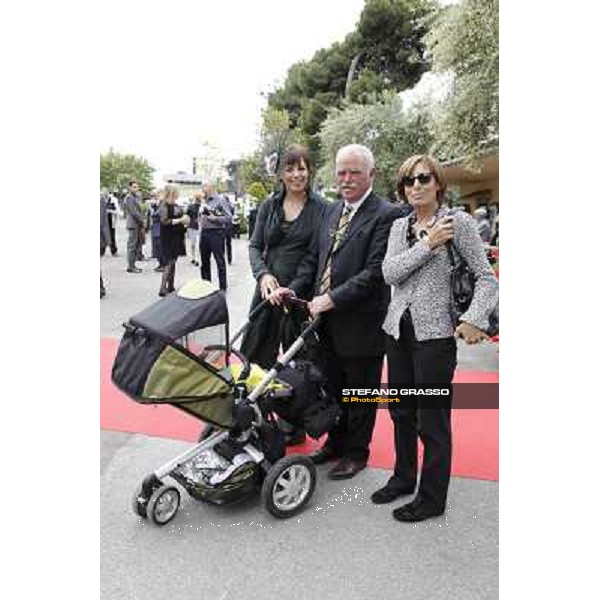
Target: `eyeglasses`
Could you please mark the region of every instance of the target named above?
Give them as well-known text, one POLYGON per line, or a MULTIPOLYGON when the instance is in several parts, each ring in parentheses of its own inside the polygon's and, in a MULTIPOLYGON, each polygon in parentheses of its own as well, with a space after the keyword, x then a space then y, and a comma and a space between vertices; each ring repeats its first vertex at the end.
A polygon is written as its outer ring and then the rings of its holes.
POLYGON ((415 176, 405 176, 401 179, 400 184, 405 187, 413 187, 416 180, 422 185, 426 185, 430 183, 435 176, 431 173, 422 173, 415 176))

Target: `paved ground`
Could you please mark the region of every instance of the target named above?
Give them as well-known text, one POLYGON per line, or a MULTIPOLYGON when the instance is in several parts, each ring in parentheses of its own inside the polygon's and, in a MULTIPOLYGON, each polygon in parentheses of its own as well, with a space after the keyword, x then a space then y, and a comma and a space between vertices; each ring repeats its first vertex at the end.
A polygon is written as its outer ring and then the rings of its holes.
MULTIPOLYGON (((318 468, 319 480, 313 499, 301 516, 281 522, 268 514, 257 497, 234 507, 216 508, 196 502, 184 493, 178 517, 161 529, 134 516, 130 507, 133 491, 144 476, 189 446, 183 442, 103 430, 101 437, 101 590, 103 600, 163 598, 232 600, 240 598, 349 599, 377 598, 440 599, 485 599, 498 597, 498 483, 453 478, 449 494, 449 509, 444 518, 414 525, 397 524, 391 517, 391 506, 374 506, 368 496, 390 476, 388 471, 368 468, 350 481, 332 482, 325 477, 326 466, 318 468)), ((121 336, 121 322, 156 299, 161 275, 152 272, 155 262, 140 263, 145 272, 138 275, 125 273, 124 232, 119 229, 119 257, 105 256, 101 262, 109 295, 101 302, 101 337, 121 336)), ((247 261, 247 241, 234 239, 234 262, 229 279, 228 303, 234 328, 244 321, 253 287, 247 261)), ((498 355, 495 346, 469 348, 460 345, 459 368, 498 370, 498 355)), ((197 274, 197 268, 180 258, 176 285, 197 274)))

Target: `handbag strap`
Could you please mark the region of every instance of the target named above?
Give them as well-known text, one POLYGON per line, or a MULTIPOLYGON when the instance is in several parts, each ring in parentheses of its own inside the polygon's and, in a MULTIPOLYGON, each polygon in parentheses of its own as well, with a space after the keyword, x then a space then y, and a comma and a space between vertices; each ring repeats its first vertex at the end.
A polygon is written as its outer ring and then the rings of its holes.
POLYGON ((453 269, 456 265, 455 255, 454 254, 456 250, 455 246, 451 240, 450 240, 445 243, 445 245, 450 263, 453 269))

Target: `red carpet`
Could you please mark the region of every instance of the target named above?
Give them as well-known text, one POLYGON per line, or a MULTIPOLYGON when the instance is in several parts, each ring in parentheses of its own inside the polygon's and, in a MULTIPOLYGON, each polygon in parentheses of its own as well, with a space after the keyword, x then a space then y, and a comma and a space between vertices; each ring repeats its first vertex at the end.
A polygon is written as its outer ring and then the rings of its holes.
MULTIPOLYGON (((101 337, 101 408, 101 429, 129 432, 189 441, 195 441, 204 425, 201 421, 193 418, 171 406, 139 405, 123 394, 112 384, 110 375, 119 340, 101 337)), ((496 481, 499 477, 499 411, 492 409, 457 409, 452 411, 453 429, 453 458, 452 475, 457 476, 496 481)), ((379 410, 371 448, 370 466, 391 469, 394 463, 393 427, 387 410, 379 410)), ((498 373, 472 371, 457 371, 454 381, 459 383, 480 382, 498 382, 498 373)), ((292 448, 293 452, 309 452, 318 445, 316 441, 310 440, 303 445, 292 448)))

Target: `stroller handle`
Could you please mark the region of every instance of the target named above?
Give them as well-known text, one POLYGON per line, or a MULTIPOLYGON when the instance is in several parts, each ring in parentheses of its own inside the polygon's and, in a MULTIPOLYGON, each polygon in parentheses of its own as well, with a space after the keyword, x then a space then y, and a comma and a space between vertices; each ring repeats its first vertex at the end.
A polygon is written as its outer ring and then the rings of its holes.
MULTIPOLYGON (((256 317, 262 312, 264 308, 270 305, 269 299, 263 299, 248 315, 247 319, 237 332, 233 336, 230 341, 231 347, 242 336, 256 317)), ((285 297, 283 301, 283 309, 287 308, 298 309, 303 308, 308 311, 308 301, 295 297, 285 297)))
POLYGON ((310 325, 304 329, 298 338, 268 372, 264 378, 257 387, 255 387, 248 397, 249 402, 255 402, 266 389, 270 382, 275 379, 281 370, 285 368, 292 359, 304 345, 306 339, 318 326, 321 320, 321 315, 317 315, 310 325))

